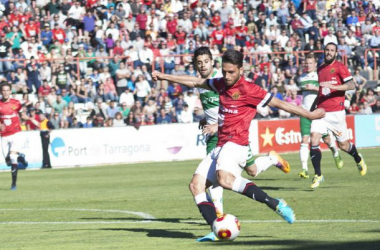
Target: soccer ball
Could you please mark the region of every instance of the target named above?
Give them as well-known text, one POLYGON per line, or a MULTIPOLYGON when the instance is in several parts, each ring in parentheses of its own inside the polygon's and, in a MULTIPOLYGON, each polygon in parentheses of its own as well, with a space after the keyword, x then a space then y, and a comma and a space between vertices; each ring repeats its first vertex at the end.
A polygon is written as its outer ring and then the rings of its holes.
POLYGON ((225 214, 221 217, 219 217, 214 221, 213 226, 213 230, 214 234, 218 237, 219 240, 230 241, 231 241, 238 237, 238 236, 240 232, 240 223, 236 217, 230 214, 225 214))

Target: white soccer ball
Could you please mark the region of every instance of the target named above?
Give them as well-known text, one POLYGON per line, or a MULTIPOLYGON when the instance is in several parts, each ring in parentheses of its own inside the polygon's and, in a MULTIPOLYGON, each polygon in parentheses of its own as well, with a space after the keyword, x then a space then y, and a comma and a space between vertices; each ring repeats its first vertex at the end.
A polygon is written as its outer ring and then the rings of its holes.
POLYGON ((238 236, 240 232, 240 223, 237 218, 233 215, 229 214, 225 214, 221 217, 219 217, 214 221, 213 226, 213 230, 214 234, 218 237, 219 240, 230 241, 231 241, 238 237, 238 236))

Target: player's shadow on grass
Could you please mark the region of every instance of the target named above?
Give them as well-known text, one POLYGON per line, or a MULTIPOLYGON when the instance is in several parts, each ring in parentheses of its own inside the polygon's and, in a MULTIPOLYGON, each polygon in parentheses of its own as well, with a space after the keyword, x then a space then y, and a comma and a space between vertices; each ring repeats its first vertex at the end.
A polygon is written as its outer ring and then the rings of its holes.
POLYGON ((261 189, 266 190, 277 190, 292 191, 303 191, 305 190, 301 188, 289 187, 283 187, 267 186, 260 186, 261 189))
POLYGON ((82 220, 106 220, 125 221, 131 221, 135 222, 136 221, 147 222, 152 221, 157 222, 176 223, 186 224, 197 225, 207 225, 204 223, 197 222, 195 221, 190 221, 193 220, 198 220, 200 219, 192 218, 180 218, 182 219, 177 218, 173 218, 159 219, 160 218, 152 219, 145 219, 138 217, 140 218, 103 218, 99 217, 93 218, 79 218, 82 220))
MULTIPOLYGON (((253 241, 242 241, 242 242, 238 240, 231 242, 217 242, 221 245, 243 245, 255 247, 256 246, 266 246, 273 250, 287 249, 298 250, 318 250, 322 249, 331 250, 355 250, 359 249, 374 250, 380 250, 380 240, 374 241, 350 242, 334 242, 310 241, 288 240, 275 240, 259 241, 261 240, 253 241)), ((214 244, 207 244, 207 246, 215 246, 215 242, 214 244)), ((250 237, 255 237, 254 235, 250 237)))
POLYGON ((100 229, 98 230, 117 231, 123 231, 141 233, 146 233, 148 237, 170 238, 185 239, 191 239, 196 237, 191 233, 185 232, 181 232, 169 230, 157 229, 152 229, 136 228, 132 229, 128 228, 103 228, 105 229, 100 229))

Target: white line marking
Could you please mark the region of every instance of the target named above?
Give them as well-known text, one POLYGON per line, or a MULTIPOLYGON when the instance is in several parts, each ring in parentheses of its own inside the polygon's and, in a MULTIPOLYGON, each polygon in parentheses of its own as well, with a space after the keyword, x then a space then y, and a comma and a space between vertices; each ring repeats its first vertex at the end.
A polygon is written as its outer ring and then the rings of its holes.
POLYGON ((34 209, 24 208, 22 209, 0 209, 0 211, 77 211, 92 212, 96 212, 115 213, 130 214, 138 216, 144 219, 155 219, 155 217, 149 214, 141 212, 137 212, 124 210, 116 210, 90 209, 70 208, 39 208, 34 209))

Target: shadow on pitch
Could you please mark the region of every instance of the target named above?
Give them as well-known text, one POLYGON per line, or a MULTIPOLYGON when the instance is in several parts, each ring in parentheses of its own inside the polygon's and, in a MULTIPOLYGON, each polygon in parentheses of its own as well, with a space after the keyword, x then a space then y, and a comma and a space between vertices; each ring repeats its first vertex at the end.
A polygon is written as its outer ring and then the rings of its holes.
POLYGON ((148 237, 168 238, 184 239, 188 239, 195 238, 195 236, 191 233, 174 231, 170 230, 156 229, 152 229, 136 228, 132 229, 128 228, 103 228, 105 229, 100 229, 98 230, 117 231, 123 231, 141 233, 146 233, 148 237))
MULTIPOLYGON (((309 241, 287 240, 273 240, 259 241, 261 240, 255 241, 245 241, 241 242, 238 240, 231 242, 218 242, 218 244, 223 245, 243 245, 255 247, 263 246, 267 246, 274 250, 284 249, 301 250, 318 250, 322 249, 335 250, 354 250, 361 249, 372 250, 376 250, 380 249, 380 240, 374 241, 352 242, 325 242, 309 241)), ((207 244, 207 246, 216 245, 215 244, 207 244)))
POLYGON ((175 223, 185 224, 198 225, 206 225, 205 223, 190 221, 191 220, 198 220, 200 219, 190 218, 180 218, 182 219, 177 218, 157 219, 144 219, 140 217, 136 218, 105 218, 97 217, 93 217, 91 218, 79 218, 82 220, 106 220, 125 221, 129 221, 133 222, 137 221, 142 222, 148 222, 152 221, 156 222, 175 223))

